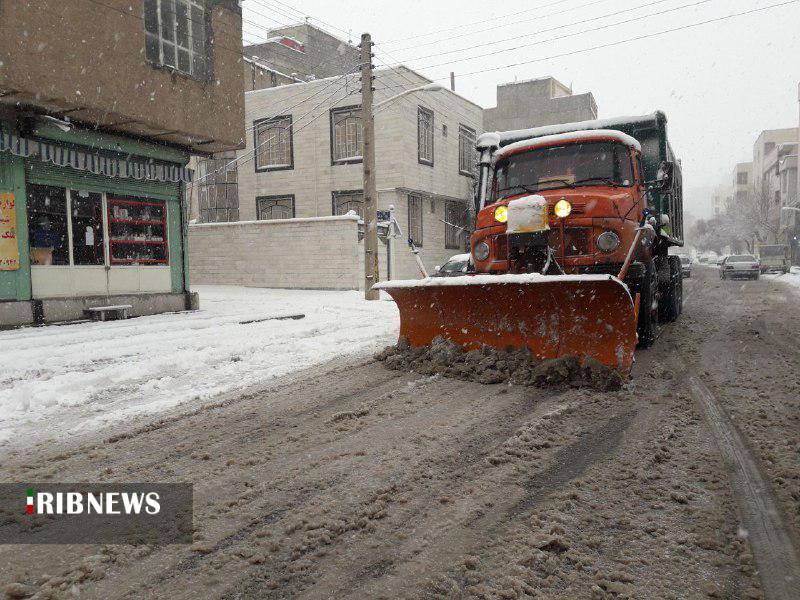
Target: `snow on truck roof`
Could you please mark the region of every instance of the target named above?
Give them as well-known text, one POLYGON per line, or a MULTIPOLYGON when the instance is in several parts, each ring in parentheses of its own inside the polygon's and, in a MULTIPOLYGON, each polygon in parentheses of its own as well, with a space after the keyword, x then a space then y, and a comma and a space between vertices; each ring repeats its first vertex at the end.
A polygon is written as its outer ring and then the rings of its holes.
POLYGON ((500 158, 514 153, 519 150, 542 146, 548 146, 588 139, 609 140, 616 141, 641 152, 641 146, 637 140, 632 137, 617 130, 603 129, 595 130, 582 130, 552 135, 538 136, 523 139, 503 147, 495 153, 496 158, 500 158))
POLYGON ((500 132, 487 132, 478 137, 477 144, 480 148, 482 138, 487 137, 489 141, 493 141, 501 147, 523 140, 545 136, 581 131, 594 130, 606 130, 628 125, 654 125, 661 121, 666 121, 666 116, 661 110, 647 115, 615 117, 616 118, 591 120, 538 127, 500 132))

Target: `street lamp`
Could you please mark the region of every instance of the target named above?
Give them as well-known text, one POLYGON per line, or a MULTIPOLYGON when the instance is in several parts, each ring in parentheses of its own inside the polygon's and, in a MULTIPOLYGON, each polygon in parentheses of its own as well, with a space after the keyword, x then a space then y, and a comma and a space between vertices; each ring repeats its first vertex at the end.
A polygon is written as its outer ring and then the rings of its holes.
POLYGON ((396 100, 407 95, 418 92, 436 92, 444 90, 446 88, 440 84, 435 82, 433 82, 414 88, 405 90, 378 103, 373 105, 373 114, 375 114, 375 110, 396 100))

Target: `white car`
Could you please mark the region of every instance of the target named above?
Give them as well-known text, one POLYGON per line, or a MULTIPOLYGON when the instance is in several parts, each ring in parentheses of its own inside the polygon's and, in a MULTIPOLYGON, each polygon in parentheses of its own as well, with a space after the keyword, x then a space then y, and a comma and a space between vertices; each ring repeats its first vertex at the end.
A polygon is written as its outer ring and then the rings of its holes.
POLYGON ((453 277, 467 274, 470 270, 471 255, 467 253, 452 256, 447 262, 440 266, 436 266, 433 273, 429 276, 434 277, 453 277))
POLYGON ((721 279, 747 278, 757 280, 760 275, 760 264, 757 258, 752 255, 732 255, 725 258, 720 268, 720 273, 721 279))

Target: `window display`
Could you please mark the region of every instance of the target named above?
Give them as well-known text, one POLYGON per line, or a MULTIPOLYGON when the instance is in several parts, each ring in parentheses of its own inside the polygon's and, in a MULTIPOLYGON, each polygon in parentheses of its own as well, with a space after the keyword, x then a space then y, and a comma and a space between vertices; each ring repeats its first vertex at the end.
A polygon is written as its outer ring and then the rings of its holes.
POLYGON ((70 190, 70 209, 72 222, 71 226, 72 231, 73 265, 101 265, 105 264, 104 249, 104 237, 102 213, 102 194, 70 190))
POLYGON ((69 265, 70 261, 68 237, 68 220, 66 190, 62 188, 33 184, 29 184, 27 188, 28 202, 28 225, 29 229, 32 265, 69 265))
POLYGON ((119 198, 108 197, 109 246, 111 264, 132 264, 155 265, 168 263, 168 255, 166 225, 166 207, 164 202, 152 200, 131 200, 119 198))

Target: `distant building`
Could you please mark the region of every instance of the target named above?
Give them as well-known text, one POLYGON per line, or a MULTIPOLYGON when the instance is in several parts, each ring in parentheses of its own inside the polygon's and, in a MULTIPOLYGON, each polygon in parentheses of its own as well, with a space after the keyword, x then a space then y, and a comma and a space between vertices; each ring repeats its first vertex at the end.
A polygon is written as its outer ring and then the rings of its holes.
MULTIPOLYGON (((276 87, 340 75, 358 68, 359 48, 307 23, 268 30, 265 42, 244 46, 242 63, 244 92, 276 87)), ((239 220, 240 206, 238 190, 238 171, 233 152, 210 157, 193 159, 192 166, 196 171, 198 183, 192 187, 192 219, 199 222, 227 222, 239 220)))
POLYGON ((712 196, 712 207, 714 216, 720 216, 726 212, 731 198, 731 188, 729 185, 721 184, 714 188, 712 196))
POLYGON ((597 119, 598 113, 597 106, 593 94, 587 93, 574 95, 571 88, 551 77, 543 78, 497 85, 497 107, 484 109, 484 130, 489 131, 503 131, 597 119))
POLYGON ((773 173, 777 153, 776 149, 779 144, 798 142, 798 128, 784 128, 762 131, 756 140, 753 147, 753 188, 758 191, 772 192, 770 179, 773 173))
MULTIPOLYGON (((364 278, 356 226, 364 214, 362 155, 363 144, 358 75, 343 78, 330 78, 246 93, 247 148, 239 154, 239 223, 191 226, 192 274, 207 283, 239 283, 287 287, 357 288, 364 278), (231 256, 220 260, 220 244, 233 236, 242 242, 237 248, 228 246, 231 256)), ((475 139, 481 133, 482 108, 449 90, 416 92, 379 106, 375 116, 377 201, 380 220, 385 222, 391 207, 404 235, 390 246, 384 235, 379 249, 380 279, 416 278, 418 270, 404 240, 409 236, 420 249, 425 266, 430 270, 454 254, 465 252, 468 237, 476 158, 475 139)), ((431 81, 403 66, 375 71, 376 106, 405 89, 414 89, 431 81)))
POLYGON ((196 298, 189 290, 186 241, 187 227, 185 188, 191 179, 189 155, 232 151, 244 145, 241 55, 242 12, 237 0, 180 3, 184 10, 169 14, 156 0, 136 2, 64 2, 60 0, 0 2, 0 327, 84 318, 84 309, 112 305, 129 305, 132 316, 196 307, 196 298), (227 31, 224 44, 216 45, 217 31, 227 31))
POLYGON ((743 204, 751 192, 753 185, 753 162, 742 162, 735 165, 732 176, 730 188, 730 202, 734 205, 726 207, 730 209, 743 204))

